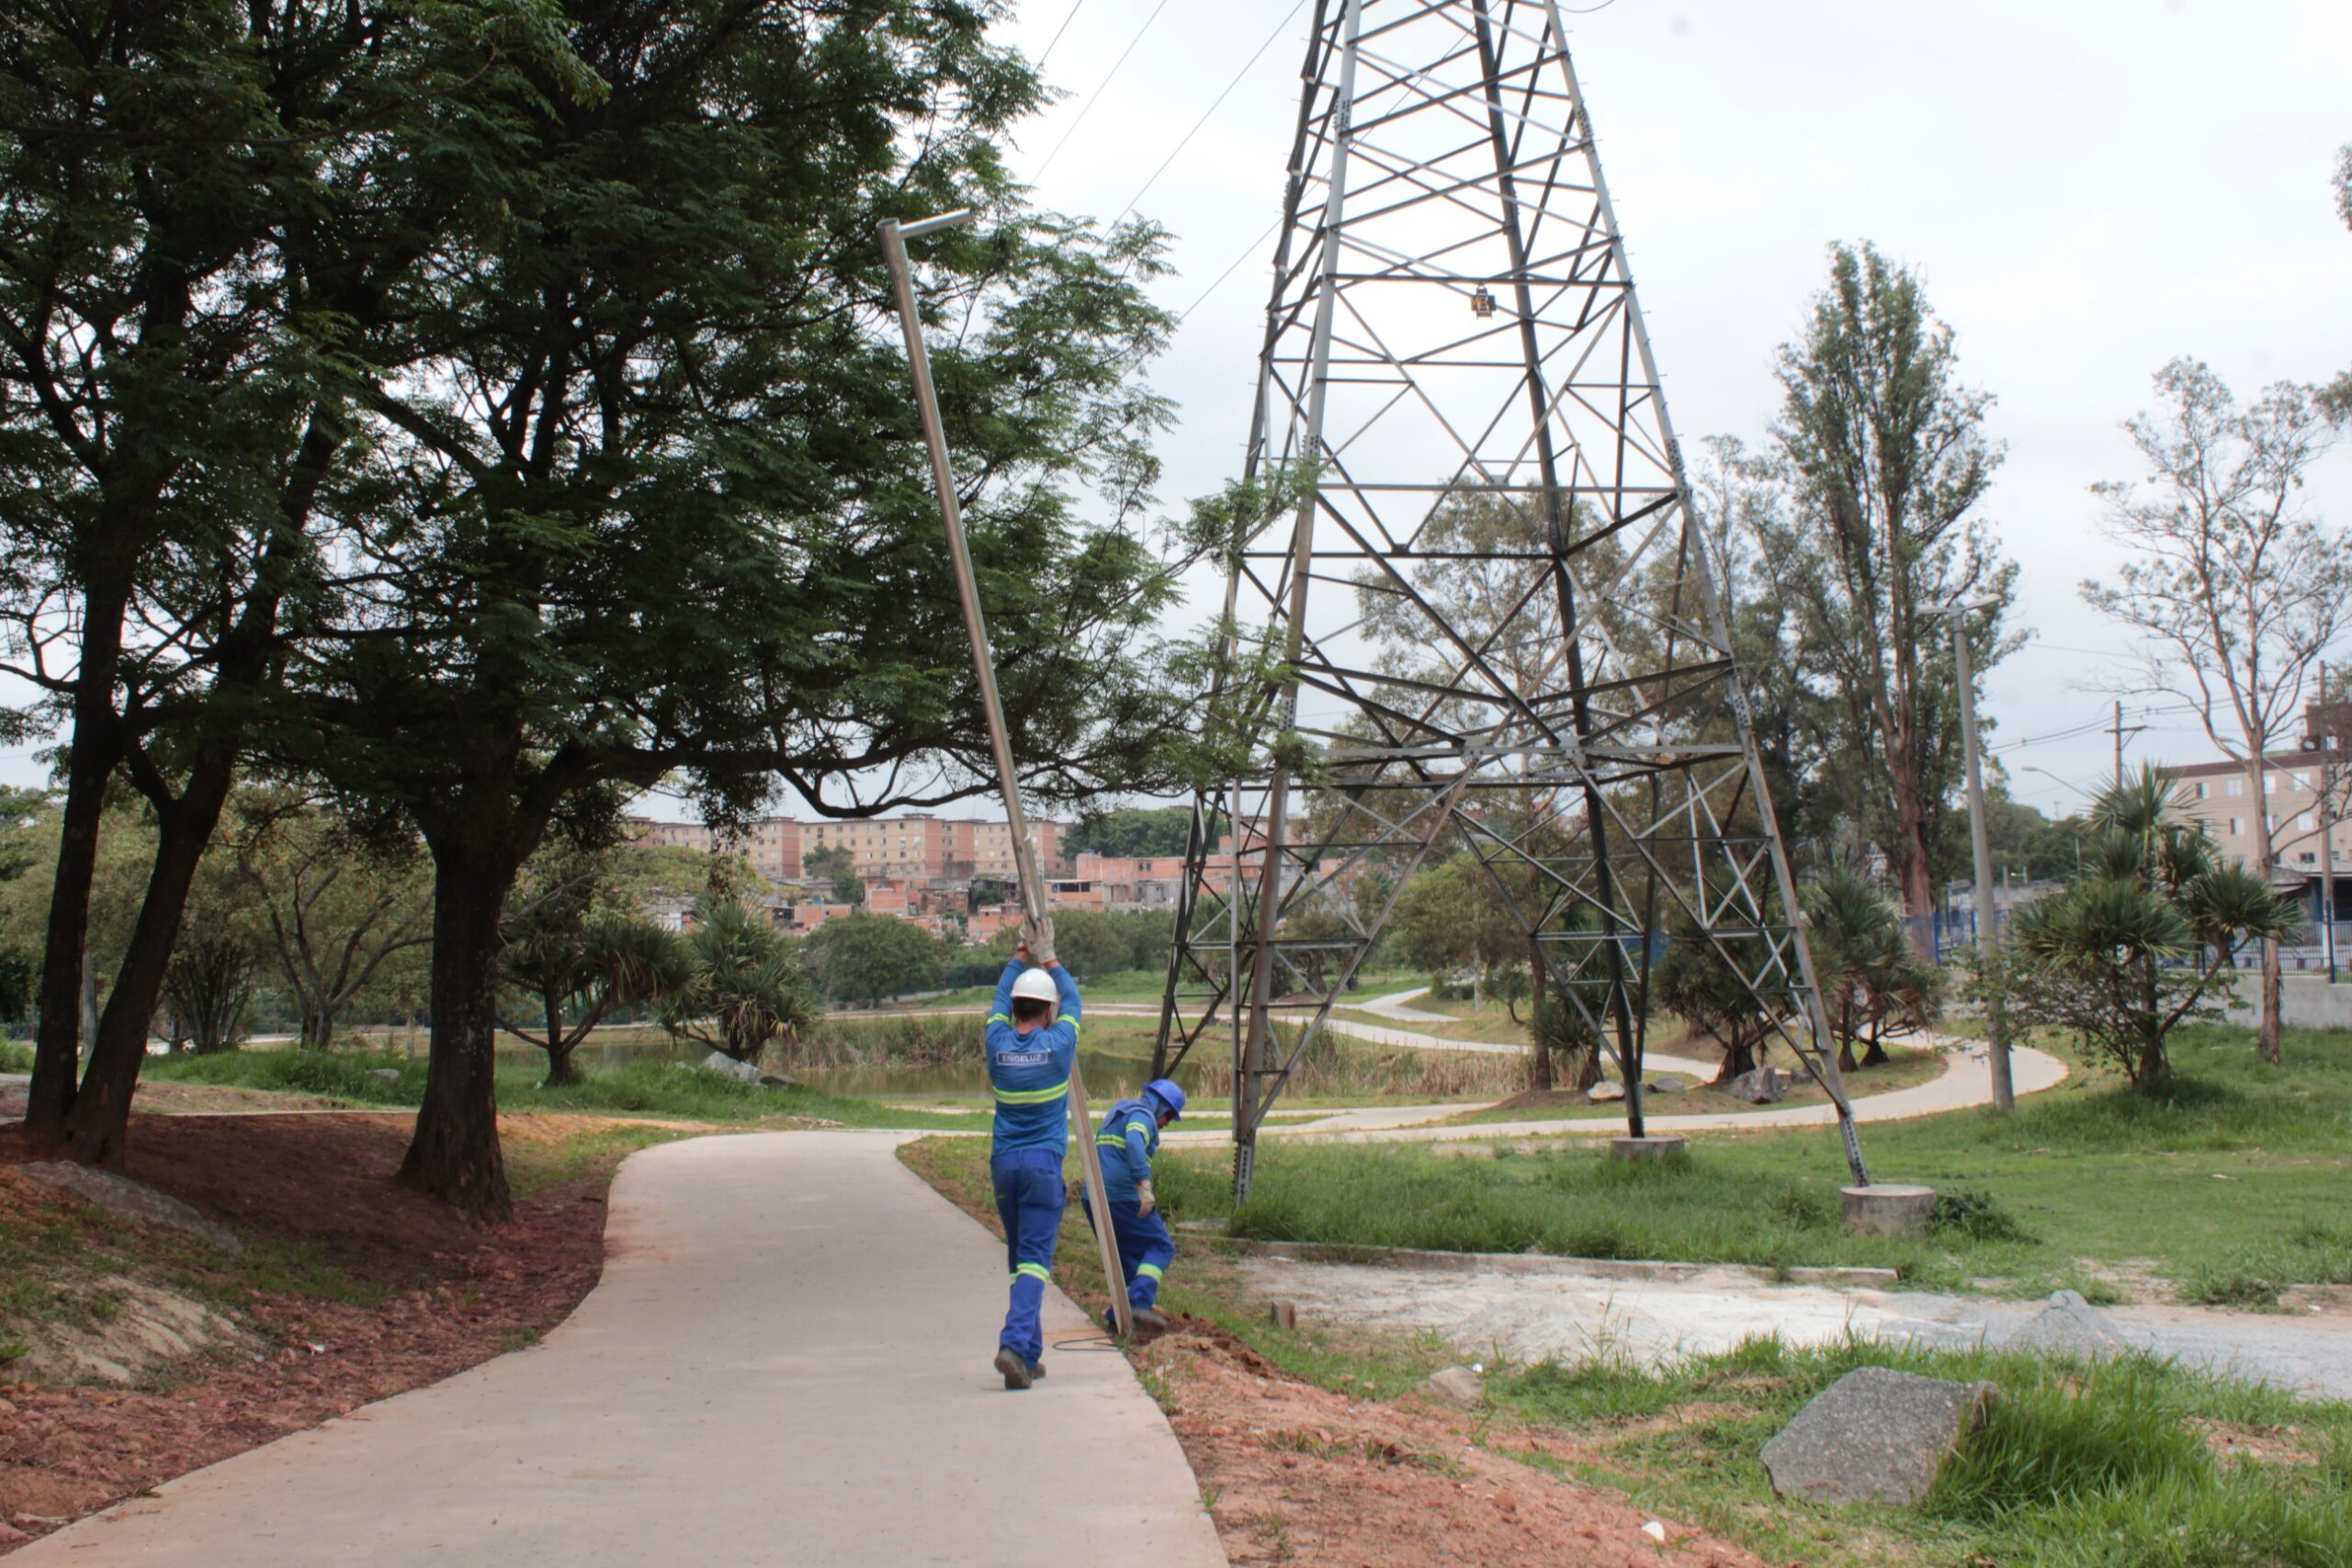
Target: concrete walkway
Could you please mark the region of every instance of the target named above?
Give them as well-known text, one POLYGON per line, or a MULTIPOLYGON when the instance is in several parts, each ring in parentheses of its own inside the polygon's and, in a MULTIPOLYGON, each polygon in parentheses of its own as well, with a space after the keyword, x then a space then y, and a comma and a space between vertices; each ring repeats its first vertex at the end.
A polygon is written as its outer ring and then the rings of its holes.
MULTIPOLYGON (((1577 1259, 1552 1259, 1538 1272, 1517 1255, 1436 1267, 1419 1261, 1409 1268, 1246 1257, 1238 1266, 1254 1294, 1295 1302, 1301 1316, 1335 1328, 1437 1334, 1464 1351, 1526 1362, 1552 1359, 1569 1363, 1621 1358, 1649 1367, 1729 1349, 1747 1338, 1771 1336, 1791 1346, 1826 1346, 1852 1337, 1934 1348, 2043 1345, 2089 1354, 2097 1339, 2038 1339, 2033 1325, 2050 1304, 1903 1291, 1777 1283, 1760 1270, 1724 1265, 1679 1278, 1634 1279, 1577 1259)), ((2201 1370, 2312 1396, 2352 1399, 2352 1311, 2341 1308, 2312 1317, 2145 1304, 2101 1309, 2075 1307, 2060 1314, 2068 1325, 2092 1325, 2109 1349, 2138 1348, 2201 1370)))
MULTIPOLYGON (((60 1564, 416 1568, 425 1565, 783 1565, 1117 1563, 1145 1552, 1157 1568, 1216 1568, 1227 1562, 1176 1438, 1118 1354, 1047 1351, 1048 1380, 1029 1393, 1007 1393, 989 1366, 1006 1293, 1002 1247, 898 1163, 893 1149, 905 1134, 831 1133, 714 1136, 634 1155, 614 1184, 603 1282, 542 1344, 187 1476, 22 1550, 21 1568, 60 1564)), ((1084 1315, 1057 1290, 1046 1297, 1048 1345, 1091 1333, 1084 1315)))
MULTIPOLYGON (((1992 1102, 1989 1059, 1984 1043, 1954 1038, 1940 1042, 1950 1048, 1947 1069, 1936 1078, 1912 1088, 1855 1098, 1851 1102, 1857 1122, 1910 1119, 1992 1102)), ((1622 1117, 1585 1117, 1442 1125, 1419 1125, 1356 1130, 1328 1129, 1313 1124, 1285 1130, 1285 1136, 1301 1141, 1361 1142, 1464 1142, 1545 1135, 1566 1137, 1621 1135, 1624 1124, 1622 1117)), ((1834 1125, 1834 1107, 1821 1102, 1809 1105, 1745 1111, 1648 1116, 1646 1127, 1653 1134, 1834 1125)), ((2055 1056, 2032 1048, 2016 1047, 2011 1052, 2014 1089, 2021 1097, 2051 1089, 2069 1076, 2066 1065, 2055 1056)))

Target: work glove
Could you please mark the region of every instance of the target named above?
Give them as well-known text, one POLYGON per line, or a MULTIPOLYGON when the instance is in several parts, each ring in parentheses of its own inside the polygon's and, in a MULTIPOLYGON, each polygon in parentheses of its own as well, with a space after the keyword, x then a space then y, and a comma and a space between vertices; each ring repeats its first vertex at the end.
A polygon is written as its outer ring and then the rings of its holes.
POLYGON ((1032 963, 1042 965, 1053 962, 1055 958, 1053 926, 1049 918, 1024 918, 1020 928, 1020 942, 1027 951, 1032 963))
POLYGON ((1136 1183, 1140 1216, 1148 1216, 1156 1211, 1156 1199, 1151 1181, 1147 1180, 1136 1183))

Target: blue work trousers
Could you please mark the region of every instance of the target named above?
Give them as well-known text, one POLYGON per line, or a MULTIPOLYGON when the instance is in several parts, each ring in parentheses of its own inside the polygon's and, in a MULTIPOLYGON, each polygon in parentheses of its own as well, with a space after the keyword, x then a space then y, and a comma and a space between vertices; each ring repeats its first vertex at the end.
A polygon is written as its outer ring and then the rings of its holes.
POLYGON ((1056 1244, 1067 1197, 1060 1155, 1048 1149, 1014 1150, 991 1159, 994 1193, 1006 1238, 1011 1276, 1009 1308, 999 1342, 1033 1364, 1041 1360, 1043 1348, 1040 1318, 1043 1294, 1050 1277, 1056 1244))
MULTIPOLYGON (((1107 1202, 1130 1305, 1138 1311, 1151 1308, 1175 1251, 1170 1233, 1158 1213, 1142 1214, 1138 1198, 1112 1196, 1107 1202)), ((1094 1227, 1091 1205, 1083 1205, 1090 1230, 1094 1227)))

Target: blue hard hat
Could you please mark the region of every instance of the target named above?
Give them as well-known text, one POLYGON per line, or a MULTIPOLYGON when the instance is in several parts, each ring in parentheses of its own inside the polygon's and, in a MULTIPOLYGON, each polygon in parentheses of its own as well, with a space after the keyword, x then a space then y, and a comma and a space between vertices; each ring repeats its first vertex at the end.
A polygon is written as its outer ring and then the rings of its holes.
POLYGON ((1167 1109, 1171 1120, 1180 1119, 1186 1102, 1186 1097, 1182 1088, 1173 1079, 1160 1078, 1145 1085, 1145 1092, 1155 1096, 1167 1109))

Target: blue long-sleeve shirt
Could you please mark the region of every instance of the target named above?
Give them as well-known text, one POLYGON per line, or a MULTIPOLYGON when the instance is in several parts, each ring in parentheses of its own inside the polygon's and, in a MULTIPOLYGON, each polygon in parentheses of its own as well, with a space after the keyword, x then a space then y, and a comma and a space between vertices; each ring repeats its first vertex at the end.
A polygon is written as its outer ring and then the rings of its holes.
POLYGON ((1096 1135, 1106 1194, 1114 1200, 1128 1202, 1137 1201, 1136 1184, 1152 1179, 1151 1159, 1159 1144, 1159 1105, 1155 1097, 1147 1096, 1117 1101, 1104 1118, 1096 1135))
POLYGON ((1021 1030, 1012 1021, 1012 990, 1025 966, 1016 958, 1003 970, 983 1032, 994 1101, 993 1152, 998 1155, 1030 1149, 1050 1150, 1057 1159, 1067 1152, 1069 1081, 1075 1064, 1080 1008, 1080 993, 1067 971, 1057 964, 1047 969, 1058 991, 1058 1013, 1051 1025, 1021 1030))

